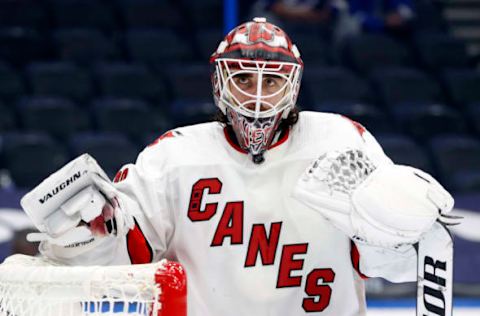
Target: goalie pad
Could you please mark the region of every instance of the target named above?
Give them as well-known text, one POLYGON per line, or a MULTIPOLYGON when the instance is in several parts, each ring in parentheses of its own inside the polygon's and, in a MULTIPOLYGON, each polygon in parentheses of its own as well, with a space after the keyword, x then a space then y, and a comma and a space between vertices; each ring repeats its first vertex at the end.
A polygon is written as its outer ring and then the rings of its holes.
POLYGON ((299 180, 294 191, 294 197, 306 204, 327 218, 338 228, 354 240, 381 247, 394 248, 406 244, 412 244, 418 241, 423 233, 429 230, 437 218, 443 214, 448 213, 453 207, 453 198, 438 182, 429 175, 415 168, 387 163, 377 166, 360 149, 345 149, 324 154, 313 163, 299 180))
POLYGON ((92 241, 98 236, 98 219, 107 220, 114 220, 116 227, 115 233, 126 234, 128 228, 133 227, 133 218, 124 212, 117 197, 117 192, 105 173, 90 155, 84 154, 69 163, 51 175, 21 199, 21 205, 40 232, 31 234, 27 237, 31 241, 40 241, 44 240, 57 245, 69 248, 76 248, 71 245, 93 245, 92 241), (97 227, 89 227, 86 223, 96 223, 97 227), (114 203, 112 207, 108 207, 110 202, 114 203))

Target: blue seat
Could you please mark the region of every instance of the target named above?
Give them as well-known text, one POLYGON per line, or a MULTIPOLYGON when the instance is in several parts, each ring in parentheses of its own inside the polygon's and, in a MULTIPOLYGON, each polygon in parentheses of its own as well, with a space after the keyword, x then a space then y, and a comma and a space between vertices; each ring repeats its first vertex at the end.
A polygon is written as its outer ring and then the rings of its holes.
POLYGON ((154 109, 147 103, 141 100, 129 99, 123 99, 108 98, 93 101, 92 107, 97 125, 100 131, 113 132, 119 132, 124 133, 133 138, 140 139, 144 134, 158 130, 157 129, 159 124, 156 120, 154 109))
POLYGON ((438 32, 436 33, 422 33, 416 36, 413 42, 419 60, 422 65, 431 71, 441 71, 442 69, 455 68, 467 68, 469 65, 469 58, 467 54, 466 43, 460 39, 450 36, 447 34, 438 32))
POLYGON ((113 63, 104 63, 97 65, 95 71, 100 87, 100 91, 104 97, 144 99, 153 102, 154 105, 161 105, 165 103, 167 98, 167 93, 166 88, 162 80, 151 72, 145 65, 139 64, 113 63))
POLYGON ((74 156, 78 156, 84 153, 88 153, 95 158, 109 176, 112 178, 122 165, 135 162, 138 153, 138 149, 135 145, 131 143, 125 135, 120 133, 106 132, 100 133, 86 132, 73 135, 69 141, 69 146, 74 156))
POLYGON ((154 65, 160 65, 190 61, 193 59, 193 47, 183 38, 170 29, 152 30, 131 29, 126 32, 126 44, 130 58, 134 61, 139 62, 148 63, 154 65))
POLYGON ((415 167, 425 171, 431 174, 435 174, 434 168, 426 150, 411 138, 403 134, 398 134, 390 133, 388 134, 378 134, 376 138, 379 143, 382 147, 386 155, 396 164, 407 165, 415 167))
POLYGON ((443 72, 442 79, 446 89, 450 102, 455 105, 459 107, 465 106, 470 103, 480 102, 480 72, 473 70, 466 69, 462 70, 450 70, 443 72))
MULTIPOLYGON (((10 240, 1 240, 0 243, 0 263, 2 263, 8 256, 12 255, 12 241, 10 240)), ((0 227, 0 230, 4 229, 0 227)), ((1 236, 1 231, 0 234, 1 236)))
POLYGON ((27 27, 37 29, 43 29, 47 27, 49 22, 46 8, 41 1, 29 0, 23 0, 21 1, 0 1, 0 27, 7 26, 11 26, 18 27, 16 26, 27 27))
POLYGON ((424 73, 412 68, 404 68, 394 67, 373 71, 371 75, 372 82, 376 88, 378 101, 392 109, 399 103, 412 102, 443 102, 444 98, 442 92, 438 83, 424 73))
POLYGON ((185 23, 185 15, 175 4, 169 1, 147 0, 119 0, 117 4, 124 19, 125 23, 128 28, 155 28, 159 27, 174 28, 181 28, 185 23))
POLYGON ((86 27, 100 29, 104 31, 113 31, 118 29, 118 23, 115 16, 114 11, 110 5, 103 1, 91 0, 49 0, 50 2, 54 23, 57 28, 69 28, 86 27))
POLYGON ((20 115, 20 120, 23 128, 28 131, 36 131, 45 132, 61 140, 65 140, 72 134, 90 126, 87 114, 79 107, 78 107, 70 100, 62 98, 48 97, 33 97, 29 98, 24 98, 18 103, 18 108, 20 115))
POLYGON ((311 107, 315 108, 315 104, 334 101, 367 102, 371 101, 371 95, 367 82, 361 79, 345 68, 337 67, 309 67, 305 69, 303 84, 303 89, 307 90, 308 95, 307 100, 311 103, 311 107))
POLYGON ((36 185, 53 172, 57 170, 65 164, 68 160, 68 156, 66 150, 49 136, 43 133, 12 133, 2 134, 2 140, 3 144, 2 151, 2 159, 15 185, 20 188, 31 188, 36 185))
POLYGON ((171 108, 170 113, 175 126, 182 126, 212 121, 217 110, 216 106, 214 105, 213 101, 203 101, 181 100, 176 100, 171 104, 171 108))
POLYGON ((8 107, 0 101, 0 133, 7 131, 9 131, 14 130, 17 126, 14 114, 10 107, 8 107))
POLYGON ((474 130, 477 134, 477 136, 480 136, 480 102, 476 102, 468 104, 466 113, 468 117, 469 118, 474 130))
POLYGON ((416 17, 413 21, 413 29, 418 32, 448 32, 448 24, 445 19, 443 12, 444 6, 440 3, 435 2, 430 0, 417 0, 414 2, 415 8, 415 13, 416 17))
POLYGON ((480 243, 472 240, 468 240, 454 234, 454 243, 455 247, 454 256, 454 280, 455 284, 454 289, 454 293, 460 295, 473 295, 471 290, 478 289, 473 292, 476 296, 480 287, 480 277, 477 270, 480 263, 480 243))
POLYGON ((196 45, 200 54, 201 61, 206 62, 208 61, 213 52, 215 52, 222 39, 224 35, 221 29, 201 29, 196 31, 195 36, 196 45))
POLYGON ((420 140, 427 140, 433 137, 445 134, 461 134, 468 133, 467 124, 461 113, 453 108, 440 104, 418 103, 399 104, 394 110, 395 117, 398 121, 403 130, 412 136, 420 140))
POLYGON ((84 102, 92 96, 93 92, 92 82, 89 74, 80 68, 71 63, 65 62, 53 62, 49 63, 33 63, 28 66, 26 71, 31 85, 33 94, 36 96, 54 96, 74 99, 75 101, 84 102))
POLYGON ((213 0, 184 0, 184 10, 186 10, 188 15, 192 21, 194 29, 205 28, 221 28, 223 20, 223 6, 221 1, 213 0))
POLYGON ((302 59, 309 67, 315 65, 325 65, 332 60, 331 52, 329 46, 324 39, 317 35, 302 32, 295 35, 294 39, 292 36, 292 39, 297 46, 299 47, 302 59))
POLYGON ((0 100, 3 100, 7 102, 12 102, 21 95, 25 93, 25 88, 22 81, 20 74, 12 68, 6 64, 0 62, 0 100))
POLYGON ((431 150, 440 176, 443 181, 449 188, 455 192, 480 192, 480 141, 474 138, 465 136, 458 136, 440 136, 431 140, 429 144, 431 150))
POLYGON ((407 66, 412 64, 412 57, 410 52, 407 47, 387 36, 379 34, 362 34, 354 36, 345 39, 343 43, 340 51, 342 62, 346 65, 357 71, 365 74, 375 69, 379 69, 384 67, 401 66, 407 66))
POLYGON ((120 57, 120 53, 113 40, 113 39, 106 36, 101 32, 99 30, 86 28, 79 28, 75 29, 60 29, 53 32, 53 37, 57 52, 61 60, 74 62, 81 65, 86 65, 101 61, 112 60, 120 57))
POLYGON ((18 67, 22 66, 26 63, 32 60, 44 60, 53 58, 53 52, 50 43, 44 34, 35 29, 18 27, 9 27, 7 28, 0 28, 0 60, 4 60, 18 67))
POLYGON ((168 79, 172 88, 173 98, 188 101, 205 101, 210 102, 212 99, 212 90, 210 76, 210 69, 208 64, 191 64, 187 65, 183 65, 182 67, 174 66, 167 69, 168 75, 168 79))
POLYGON ((341 114, 351 119, 360 123, 375 135, 378 133, 388 133, 395 132, 397 129, 394 123, 384 111, 370 104, 347 101, 339 101, 335 102, 328 102, 316 104, 315 110, 323 112, 329 112, 341 114))

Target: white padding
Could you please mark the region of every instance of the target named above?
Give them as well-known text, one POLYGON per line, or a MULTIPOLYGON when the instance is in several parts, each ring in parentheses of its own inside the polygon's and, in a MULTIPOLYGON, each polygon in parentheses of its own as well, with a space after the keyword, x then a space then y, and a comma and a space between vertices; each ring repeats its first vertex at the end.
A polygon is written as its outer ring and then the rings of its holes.
POLYGON ((22 207, 29 216, 36 227, 41 231, 53 236, 59 235, 69 228, 76 226, 82 217, 90 218, 96 214, 98 215, 98 205, 102 201, 94 191, 101 191, 109 198, 116 196, 115 190, 108 177, 97 163, 94 158, 87 154, 78 157, 51 175, 21 199, 21 203, 22 207), (92 204, 84 214, 77 213, 89 204, 92 204), (85 193, 83 190, 90 187, 85 193), (82 200, 78 197, 79 192, 82 200), (75 195, 77 198, 71 200, 75 195), (91 200, 95 201, 92 203, 88 202, 91 200), (95 207, 97 210, 92 211, 95 207))
POLYGON ((440 214, 440 211, 447 212, 453 208, 453 198, 430 176, 426 177, 424 172, 420 177, 418 171, 414 168, 397 165, 386 165, 378 168, 352 193, 352 199, 356 212, 367 221, 393 233, 399 231, 403 234, 415 236, 420 232, 427 231, 440 214))
POLYGON ((418 241, 424 233, 428 231, 440 216, 451 211, 454 203, 452 196, 430 175, 415 168, 387 163, 377 166, 373 165, 370 159, 359 150, 346 149, 345 151, 328 153, 315 161, 306 171, 299 181, 294 191, 294 197, 304 203, 324 216, 347 235, 354 240, 376 246, 392 248, 407 244, 412 244, 418 241))

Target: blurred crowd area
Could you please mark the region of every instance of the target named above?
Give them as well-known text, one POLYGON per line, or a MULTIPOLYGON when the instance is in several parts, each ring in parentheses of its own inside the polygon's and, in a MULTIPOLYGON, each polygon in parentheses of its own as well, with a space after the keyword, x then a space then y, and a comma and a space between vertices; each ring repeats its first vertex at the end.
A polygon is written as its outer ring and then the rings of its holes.
MULTIPOLYGON (((134 161, 140 150, 173 127, 209 121, 215 112, 210 81, 209 56, 216 48, 224 34, 224 3, 216 0, 0 0, 0 209, 0 261, 11 252, 32 252, 32 245, 22 243, 30 226, 19 210, 19 198, 30 188, 74 157, 85 152, 92 154, 112 178, 122 164, 134 161)), ((460 226, 455 232, 456 252, 456 295, 480 298, 480 274, 475 270, 480 264, 480 237, 478 232, 480 205, 480 0, 259 0, 238 1, 238 23, 261 15, 284 28, 299 48, 305 63, 305 70, 298 104, 301 109, 340 113, 361 123, 374 134, 386 152, 396 163, 414 165, 432 174, 456 196, 458 207, 472 224, 460 226)), ((393 287, 381 280, 370 280, 367 286, 372 296, 403 297, 415 294, 415 285, 407 284, 393 287)))

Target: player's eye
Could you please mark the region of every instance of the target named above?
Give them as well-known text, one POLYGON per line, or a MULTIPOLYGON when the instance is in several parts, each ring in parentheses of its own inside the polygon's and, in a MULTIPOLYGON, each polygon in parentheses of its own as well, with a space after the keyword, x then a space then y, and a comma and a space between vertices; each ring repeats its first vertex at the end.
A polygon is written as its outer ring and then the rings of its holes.
POLYGON ((277 81, 273 78, 266 77, 268 78, 265 78, 264 82, 267 87, 274 87, 278 85, 277 81))
POLYGON ((268 76, 263 79, 263 84, 262 84, 264 91, 265 91, 270 94, 274 93, 281 89, 285 81, 284 79, 278 77, 268 76))
POLYGON ((240 75, 235 78, 235 82, 239 85, 245 86, 250 84, 250 78, 248 76, 242 75, 240 75))

